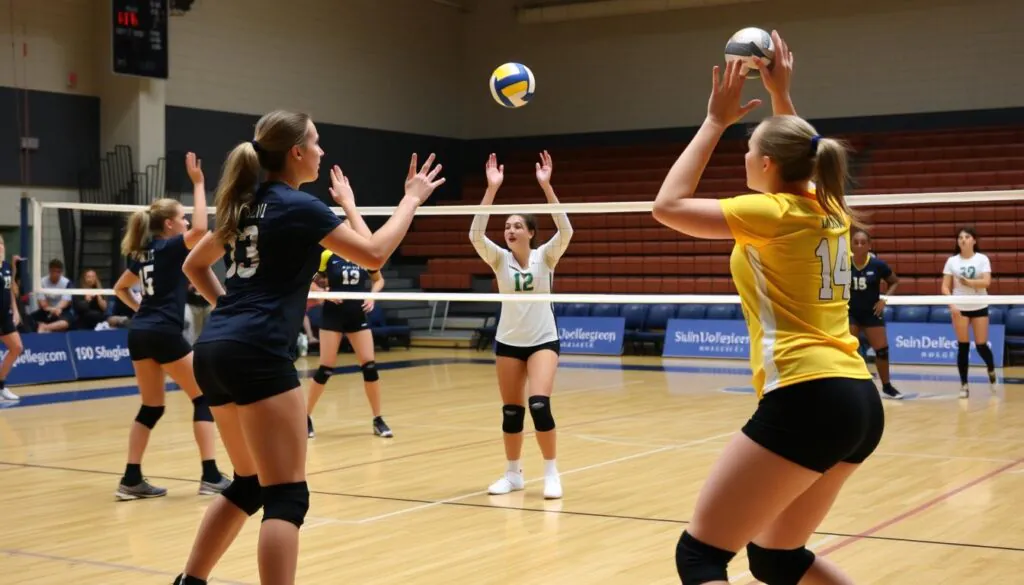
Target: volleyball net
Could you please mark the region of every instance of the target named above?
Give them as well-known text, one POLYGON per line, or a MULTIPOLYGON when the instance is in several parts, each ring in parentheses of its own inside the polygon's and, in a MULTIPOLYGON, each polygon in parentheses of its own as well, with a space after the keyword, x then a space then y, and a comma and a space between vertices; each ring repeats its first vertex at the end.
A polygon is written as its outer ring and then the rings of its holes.
MULTIPOLYGON (((918 221, 906 213, 901 221, 884 223, 894 237, 881 239, 875 234, 875 253, 888 262, 900 276, 920 274, 923 287, 929 294, 901 293, 889 297, 887 305, 949 305, 951 297, 939 294, 942 261, 928 270, 927 265, 951 255, 960 225, 976 225, 984 252, 993 257, 993 285, 984 301, 995 306, 1024 305, 1024 287, 1020 287, 1024 271, 1024 261, 1018 266, 1015 255, 1024 251, 1017 233, 1016 209, 1024 199, 1024 190, 857 195, 847 197, 851 207, 868 208, 868 213, 889 208, 902 209, 986 206, 988 211, 945 216, 951 221, 938 222, 930 233, 924 220, 918 221), (922 241, 917 232, 929 234, 931 242, 942 241, 942 246, 922 241)), ((116 251, 129 214, 146 206, 44 201, 32 200, 33 242, 29 257, 33 295, 114 295, 113 282, 124 268, 123 260, 106 270, 109 282, 102 282, 100 289, 82 288, 79 283, 83 271, 100 268, 100 264, 90 265, 94 258, 108 265, 116 251), (60 260, 76 273, 64 275, 72 282, 68 288, 49 288, 43 280, 52 259, 60 260)), ((699 272, 673 274, 675 284, 665 284, 658 293, 613 292, 595 284, 592 291, 521 295, 449 290, 358 292, 310 292, 310 299, 373 299, 377 301, 594 303, 666 304, 738 304, 737 295, 683 292, 687 280, 710 277, 699 272)), ((568 213, 576 232, 565 256, 572 258, 577 241, 587 240, 588 221, 573 216, 646 215, 638 221, 646 228, 661 228, 658 238, 681 240, 690 239, 662 226, 649 217, 654 201, 625 201, 546 204, 429 205, 418 208, 410 235, 415 234, 419 219, 439 216, 464 218, 464 228, 445 232, 445 255, 470 261, 478 258, 467 238, 472 215, 483 213, 502 218, 515 213, 530 213, 541 217, 554 212, 568 213)), ((637 264, 644 263, 646 254, 628 253, 626 243, 607 240, 598 255, 612 255, 637 264)), ((701 257, 719 279, 728 277, 728 255, 720 253, 701 257)), ((360 207, 360 213, 365 217, 390 216, 395 207, 360 207)), ((500 231, 491 229, 492 240, 501 245, 500 231)), ((556 276, 553 289, 558 292, 560 276, 556 276)), ((591 240, 601 240, 602 233, 593 233, 591 240)), ((485 278, 484 271, 474 271, 478 277, 485 278)), ((207 208, 212 220, 215 208, 207 208)))

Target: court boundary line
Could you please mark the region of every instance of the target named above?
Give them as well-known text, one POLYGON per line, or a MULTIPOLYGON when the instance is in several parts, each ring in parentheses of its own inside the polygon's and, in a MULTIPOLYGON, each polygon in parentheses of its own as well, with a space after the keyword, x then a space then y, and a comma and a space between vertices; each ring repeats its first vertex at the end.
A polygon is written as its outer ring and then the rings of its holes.
MULTIPOLYGON (((64 556, 18 549, 0 548, 0 555, 41 560, 61 562, 73 565, 82 565, 106 569, 158 576, 165 576, 174 579, 184 570, 172 573, 166 571, 133 565, 64 556)), ((212 584, 235 585, 256 585, 248 582, 212 578, 208 582, 212 584)))
MULTIPOLYGON (((571 516, 588 517, 605 519, 685 525, 691 522, 687 519, 662 518, 653 516, 632 516, 623 514, 518 506, 506 506, 489 503, 459 502, 441 504, 446 506, 503 511, 509 510, 536 513, 561 514, 571 516)), ((1024 547, 1001 545, 922 539, 871 534, 860 536, 861 540, 881 541, 993 550, 1024 553, 1024 547)), ((425 504, 435 501, 420 498, 315 490, 310 489, 311 494, 357 499, 425 504)), ((102 475, 113 475, 120 476, 122 472, 115 472, 102 470, 53 466, 37 464, 0 462, 18 469, 33 469, 102 475)), ((846 538, 858 536, 859 534, 819 530, 811 534, 818 536, 831 536, 846 538)), ((174 477, 165 477, 151 476, 157 479, 187 483, 199 483, 198 480, 174 477)), ((335 524, 352 524, 358 521, 329 518, 335 524)), ((315 517, 319 521, 325 517, 315 517)), ((4 549, 0 549, 1 555, 4 549)))

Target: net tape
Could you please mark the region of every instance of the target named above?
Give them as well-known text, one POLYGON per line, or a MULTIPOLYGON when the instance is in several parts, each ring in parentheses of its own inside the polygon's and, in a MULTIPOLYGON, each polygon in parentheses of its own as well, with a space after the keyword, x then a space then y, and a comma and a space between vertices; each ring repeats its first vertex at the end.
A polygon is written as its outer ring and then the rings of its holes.
MULTIPOLYGON (((739 295, 717 294, 605 294, 569 293, 527 294, 428 292, 416 291, 371 293, 367 292, 309 292, 309 298, 331 300, 358 299, 372 299, 376 301, 481 302, 601 303, 674 304, 739 304, 739 295)), ((539 204, 453 205, 428 205, 417 208, 416 216, 464 216, 480 214, 503 215, 518 213, 544 214, 557 213, 577 214, 640 213, 653 211, 653 201, 632 202, 602 202, 539 204)), ((858 195, 851 195, 846 198, 850 207, 879 207, 905 205, 994 203, 1024 201, 1024 190, 858 195)), ((32 199, 33 226, 41 226, 43 209, 55 209, 128 213, 148 208, 143 205, 130 205, 60 202, 45 202, 32 199)), ((944 295, 896 295, 888 298, 888 305, 947 305, 952 297, 944 295)), ((65 295, 113 295, 114 289, 40 288, 32 291, 36 294, 65 295)), ((1024 305, 1024 295, 985 295, 984 301, 991 305, 1024 305)), ((358 207, 362 216, 391 216, 396 207, 358 207)), ((40 253, 31 255, 32 275, 41 275, 42 262, 40 253)), ((33 250, 42 250, 41 230, 36 228, 33 232, 33 250)), ((343 215, 341 207, 331 207, 336 214, 343 215)), ((207 213, 214 214, 215 208, 210 206, 207 213)), ((192 212, 192 207, 185 206, 186 213, 192 212)), ((467 221, 466 232, 470 229, 467 221)))

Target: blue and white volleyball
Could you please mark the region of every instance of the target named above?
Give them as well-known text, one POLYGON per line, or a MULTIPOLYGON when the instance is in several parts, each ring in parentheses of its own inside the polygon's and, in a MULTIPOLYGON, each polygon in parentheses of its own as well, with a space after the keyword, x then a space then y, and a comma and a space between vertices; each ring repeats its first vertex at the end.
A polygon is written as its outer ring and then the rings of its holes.
POLYGON ((769 66, 773 63, 775 52, 775 47, 770 33, 760 28, 754 27, 748 27, 737 32, 729 39, 725 48, 725 58, 727 62, 735 60, 739 60, 744 63, 740 73, 750 79, 760 78, 760 72, 753 60, 753 56, 764 58, 769 66))
POLYGON ((489 85, 492 96, 496 102, 507 108, 518 108, 528 104, 535 92, 536 84, 533 72, 523 64, 509 62, 502 65, 495 69, 490 78, 489 85))

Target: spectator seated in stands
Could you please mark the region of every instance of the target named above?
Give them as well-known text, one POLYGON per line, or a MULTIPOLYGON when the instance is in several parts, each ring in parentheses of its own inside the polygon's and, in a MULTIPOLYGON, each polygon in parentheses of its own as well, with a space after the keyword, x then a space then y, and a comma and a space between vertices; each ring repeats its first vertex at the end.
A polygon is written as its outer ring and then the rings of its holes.
MULTIPOLYGON (((38 309, 30 315, 36 326, 36 332, 41 333, 64 331, 68 330, 71 323, 72 295, 46 295, 40 294, 36 296, 38 309)), ((52 289, 56 288, 65 289, 69 287, 71 281, 63 275, 65 265, 58 259, 52 259, 49 264, 49 275, 40 279, 40 289, 52 289)))
MULTIPOLYGON (((73 305, 76 329, 93 330, 101 323, 106 321, 108 306, 108 300, 101 294, 74 297, 73 305)), ((97 273, 90 269, 83 272, 80 281, 80 288, 87 289, 102 289, 97 273)))

